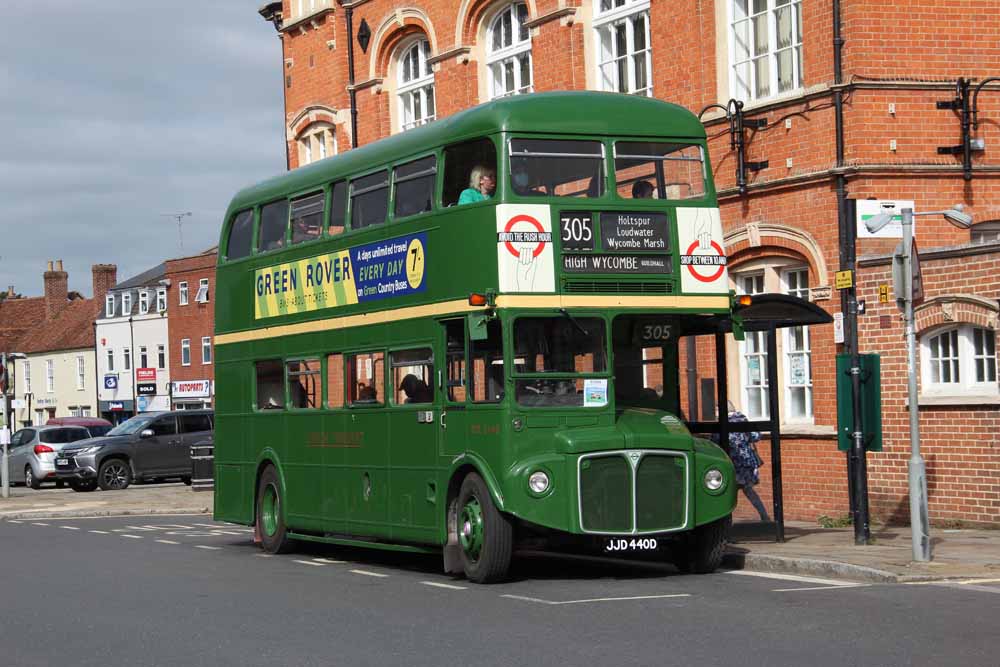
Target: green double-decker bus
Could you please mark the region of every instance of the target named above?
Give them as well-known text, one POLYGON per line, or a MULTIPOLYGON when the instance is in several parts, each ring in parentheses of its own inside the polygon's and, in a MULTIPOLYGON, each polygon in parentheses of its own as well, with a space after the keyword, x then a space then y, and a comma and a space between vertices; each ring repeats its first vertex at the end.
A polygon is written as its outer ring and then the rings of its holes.
POLYGON ((229 207, 220 239, 216 308, 215 519, 254 526, 265 551, 289 551, 297 540, 441 553, 445 570, 481 583, 503 579, 520 545, 620 554, 656 550, 688 571, 705 572, 717 568, 735 499, 733 467, 722 449, 690 434, 681 421, 677 339, 732 314, 721 227, 702 124, 690 112, 662 101, 606 93, 564 92, 504 98, 273 178, 238 193, 229 207))

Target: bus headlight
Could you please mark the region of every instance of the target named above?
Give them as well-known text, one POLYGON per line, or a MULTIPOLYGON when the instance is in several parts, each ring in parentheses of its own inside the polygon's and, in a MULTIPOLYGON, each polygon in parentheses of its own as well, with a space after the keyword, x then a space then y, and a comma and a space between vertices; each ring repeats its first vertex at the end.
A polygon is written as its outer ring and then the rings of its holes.
POLYGON ((725 480, 723 473, 719 469, 712 468, 705 473, 704 480, 704 485, 708 490, 713 492, 718 491, 723 487, 725 480))
POLYGON ((533 473, 529 476, 528 485, 531 492, 537 495, 544 494, 549 489, 550 481, 549 476, 543 471, 540 470, 533 473))

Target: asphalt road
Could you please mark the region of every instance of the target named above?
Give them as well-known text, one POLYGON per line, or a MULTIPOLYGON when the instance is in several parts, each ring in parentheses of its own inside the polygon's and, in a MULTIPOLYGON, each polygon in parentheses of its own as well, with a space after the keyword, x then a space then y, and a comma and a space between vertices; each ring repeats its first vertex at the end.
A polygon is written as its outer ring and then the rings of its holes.
POLYGON ((683 576, 664 566, 528 555, 519 560, 511 583, 482 587, 441 574, 440 558, 305 544, 296 554, 268 557, 252 545, 248 528, 213 523, 203 515, 21 521, 0 521, 0 653, 4 665, 324 665, 765 665, 994 665, 1000 645, 1000 580, 928 585, 852 585, 847 582, 723 572, 704 576, 683 576))

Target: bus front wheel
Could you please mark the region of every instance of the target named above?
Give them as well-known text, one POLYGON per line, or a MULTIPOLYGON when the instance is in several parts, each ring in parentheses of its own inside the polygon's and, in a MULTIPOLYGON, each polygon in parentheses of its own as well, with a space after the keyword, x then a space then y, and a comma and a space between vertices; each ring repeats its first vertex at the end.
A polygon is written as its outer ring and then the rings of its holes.
POLYGON ((274 554, 285 553, 291 550, 294 546, 293 541, 288 537, 283 515, 281 484, 274 466, 268 466, 262 473, 258 484, 256 518, 258 532, 261 538, 261 546, 266 552, 274 554))
POLYGON ((683 572, 687 573, 704 574, 713 572, 720 566, 724 553, 726 541, 731 523, 731 515, 696 528, 677 546, 677 550, 674 556, 674 564, 683 572))
POLYGON ((509 569, 513 548, 513 531, 510 521, 498 511, 483 479, 477 473, 469 473, 462 482, 458 498, 457 530, 463 568, 467 579, 476 583, 491 583, 503 580, 509 569))

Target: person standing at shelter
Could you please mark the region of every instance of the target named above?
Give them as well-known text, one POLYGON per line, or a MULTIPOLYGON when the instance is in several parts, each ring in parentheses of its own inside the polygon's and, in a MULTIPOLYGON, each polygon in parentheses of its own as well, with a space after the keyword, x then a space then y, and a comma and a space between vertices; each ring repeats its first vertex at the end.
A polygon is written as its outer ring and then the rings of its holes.
MULTIPOLYGON (((759 432, 754 431, 742 433, 731 432, 729 436, 729 446, 727 452, 734 464, 736 483, 758 513, 762 522, 771 520, 761 499, 754 488, 759 482, 759 467, 763 465, 763 461, 757 451, 756 444, 760 439, 759 432)), ((746 415, 732 408, 727 416, 730 423, 749 421, 746 415)))

